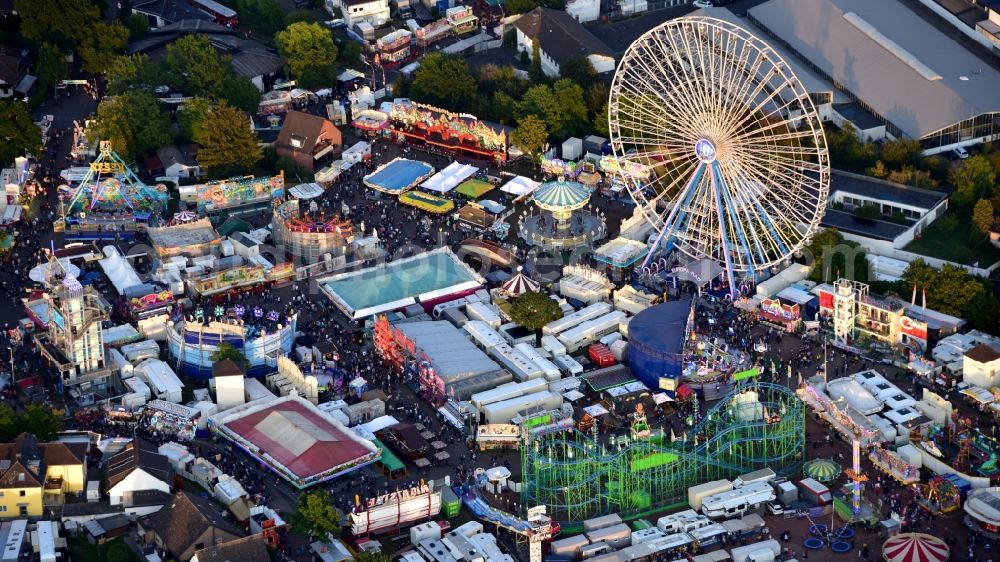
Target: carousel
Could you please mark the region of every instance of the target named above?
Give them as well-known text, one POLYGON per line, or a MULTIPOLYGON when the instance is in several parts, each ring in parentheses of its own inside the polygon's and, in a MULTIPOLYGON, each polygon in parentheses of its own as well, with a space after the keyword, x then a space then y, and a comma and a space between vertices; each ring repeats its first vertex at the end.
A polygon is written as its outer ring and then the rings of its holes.
POLYGON ((540 283, 531 279, 523 273, 521 266, 518 266, 516 274, 501 285, 500 293, 508 297, 515 297, 528 292, 538 292, 540 288, 540 283))
POLYGON ((523 218, 520 225, 520 236, 530 244, 549 249, 569 249, 604 238, 606 230, 603 214, 593 214, 585 208, 590 200, 593 191, 579 182, 561 180, 544 183, 531 194, 535 205, 541 212, 537 214, 532 213, 523 218))
POLYGON ((354 227, 350 220, 337 214, 329 215, 319 210, 315 202, 311 202, 308 209, 300 209, 300 200, 292 199, 278 206, 272 216, 272 233, 276 244, 295 256, 302 259, 307 263, 314 263, 328 253, 334 256, 345 255, 354 241, 354 227))

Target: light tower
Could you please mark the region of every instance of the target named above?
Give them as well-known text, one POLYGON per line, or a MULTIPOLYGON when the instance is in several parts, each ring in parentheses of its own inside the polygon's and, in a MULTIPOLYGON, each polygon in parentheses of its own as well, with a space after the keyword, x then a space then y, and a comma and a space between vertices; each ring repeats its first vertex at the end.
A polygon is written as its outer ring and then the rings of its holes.
POLYGON ((855 325, 857 313, 857 302, 865 298, 867 291, 867 286, 857 282, 842 278, 834 282, 834 329, 835 337, 841 341, 846 343, 853 332, 855 325))

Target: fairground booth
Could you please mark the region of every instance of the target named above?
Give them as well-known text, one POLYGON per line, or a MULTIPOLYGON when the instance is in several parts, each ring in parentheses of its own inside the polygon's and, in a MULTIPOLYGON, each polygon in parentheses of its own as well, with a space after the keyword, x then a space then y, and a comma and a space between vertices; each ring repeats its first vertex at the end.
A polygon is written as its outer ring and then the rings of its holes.
POLYGON ((299 199, 293 199, 276 207, 272 220, 272 233, 275 244, 285 251, 307 263, 314 263, 320 260, 323 255, 342 256, 347 252, 354 241, 354 231, 351 221, 336 214, 328 216, 322 212, 307 212, 301 208, 299 199))
POLYGON ((757 314, 761 321, 789 332, 793 332, 798 329, 802 321, 814 319, 818 311, 818 301, 817 297, 795 286, 789 286, 771 297, 762 299, 757 314))
POLYGON ((395 99, 392 105, 390 132, 398 141, 418 146, 422 146, 456 155, 461 155, 490 160, 499 163, 505 162, 507 158, 507 135, 503 129, 486 123, 469 114, 460 114, 414 102, 408 99, 395 99))
POLYGON ((832 319, 836 337, 849 341, 865 337, 892 347, 904 347, 914 351, 928 350, 928 343, 957 332, 964 326, 965 320, 938 312, 895 298, 869 295, 869 285, 846 279, 839 279, 833 284, 820 284, 811 290, 819 297, 819 314, 832 319))
POLYGON ((230 178, 196 186, 194 190, 199 215, 210 218, 216 225, 231 216, 254 213, 263 210, 269 211, 285 197, 285 180, 283 171, 277 175, 269 177, 261 177, 247 176, 230 178))

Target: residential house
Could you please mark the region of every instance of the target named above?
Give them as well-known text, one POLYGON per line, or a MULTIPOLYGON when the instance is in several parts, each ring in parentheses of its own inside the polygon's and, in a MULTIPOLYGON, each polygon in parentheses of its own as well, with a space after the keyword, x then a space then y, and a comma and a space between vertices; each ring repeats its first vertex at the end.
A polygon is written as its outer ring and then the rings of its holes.
POLYGON ((22 433, 12 443, 0 444, 0 517, 37 517, 43 514, 45 505, 61 505, 65 493, 82 493, 86 484, 86 463, 87 445, 78 443, 40 443, 32 434, 22 433))
POLYGON ((250 536, 203 548, 197 551, 191 559, 192 562, 271 562, 266 542, 260 533, 250 536))
POLYGON ((206 36, 211 44, 220 54, 230 58, 233 70, 237 77, 250 79, 260 91, 268 90, 284 67, 284 62, 277 52, 258 42, 242 38, 236 30, 212 22, 199 19, 184 19, 177 22, 152 30, 146 38, 129 44, 126 49, 126 54, 144 53, 152 60, 158 60, 165 56, 166 46, 184 35, 201 34, 206 36))
POLYGON ((548 76, 555 77, 559 76, 561 66, 576 55, 588 58, 596 72, 600 74, 613 71, 615 67, 615 59, 612 50, 595 36, 571 15, 564 11, 539 7, 521 16, 513 24, 517 31, 517 48, 519 52, 526 52, 533 57, 533 44, 538 43, 542 70, 548 76))
POLYGON ((127 534, 130 526, 130 518, 122 513, 87 521, 82 524, 87 533, 86 538, 92 544, 103 544, 114 539, 127 534))
POLYGON ((156 154, 165 176, 183 178, 193 178, 201 175, 201 171, 196 159, 198 146, 193 144, 179 146, 173 145, 163 147, 157 150, 156 154))
POLYGON ((167 457, 159 454, 148 443, 134 441, 108 460, 105 484, 111 506, 123 505, 126 514, 142 516, 158 511, 170 497, 173 480, 173 472, 167 457), (160 492, 154 494, 148 492, 160 492))
POLYGON ((212 21, 212 16, 198 9, 187 0, 136 0, 132 6, 132 13, 142 15, 148 19, 149 27, 155 29, 184 20, 193 20, 212 21))
POLYGON ((11 49, 0 47, 0 99, 15 97, 23 97, 28 95, 36 79, 28 73, 28 63, 23 52, 11 49))
POLYGON ((349 27, 353 27, 362 22, 366 22, 375 27, 380 27, 390 20, 390 9, 388 0, 327 0, 327 10, 333 13, 332 8, 339 8, 345 23, 349 27))
POLYGON ((299 166, 311 172, 322 168, 324 164, 340 154, 342 146, 342 134, 330 120, 311 114, 295 111, 289 111, 283 123, 282 128, 274 144, 277 156, 290 158, 299 166))
POLYGON ((220 510, 208 499, 183 491, 178 491, 163 508, 140 522, 140 526, 145 533, 144 540, 147 545, 154 545, 168 556, 183 562, 187 562, 192 559, 196 551, 240 538, 244 534, 221 514, 220 510))

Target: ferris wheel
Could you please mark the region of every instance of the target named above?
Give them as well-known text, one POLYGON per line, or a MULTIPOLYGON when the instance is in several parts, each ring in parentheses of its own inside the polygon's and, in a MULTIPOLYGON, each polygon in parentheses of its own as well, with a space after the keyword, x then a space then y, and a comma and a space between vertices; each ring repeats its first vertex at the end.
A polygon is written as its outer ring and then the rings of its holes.
POLYGON ((740 26, 710 17, 685 17, 666 22, 637 39, 624 54, 612 82, 609 106, 609 122, 612 150, 618 161, 619 173, 647 221, 654 227, 655 241, 643 265, 647 268, 659 250, 677 250, 693 259, 707 258, 724 263, 732 295, 739 279, 756 278, 767 269, 781 263, 803 247, 819 225, 829 192, 829 160, 825 137, 815 107, 803 86, 780 56, 765 43, 740 26))

